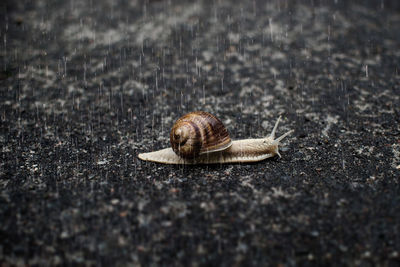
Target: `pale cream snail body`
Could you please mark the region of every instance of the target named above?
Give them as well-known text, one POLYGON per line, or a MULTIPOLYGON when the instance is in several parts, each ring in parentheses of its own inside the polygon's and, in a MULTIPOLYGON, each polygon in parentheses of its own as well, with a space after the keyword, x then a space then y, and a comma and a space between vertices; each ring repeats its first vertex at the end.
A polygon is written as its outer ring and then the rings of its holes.
POLYGON ((232 141, 227 130, 221 121, 210 113, 198 111, 186 114, 177 120, 171 130, 170 135, 171 148, 168 148, 157 151, 146 153, 142 153, 137 156, 142 160, 168 164, 207 164, 230 163, 237 163, 256 162, 278 155, 280 156, 278 148, 280 141, 292 132, 292 130, 275 139, 275 133, 281 117, 279 117, 270 135, 265 138, 251 139, 247 139, 232 141))

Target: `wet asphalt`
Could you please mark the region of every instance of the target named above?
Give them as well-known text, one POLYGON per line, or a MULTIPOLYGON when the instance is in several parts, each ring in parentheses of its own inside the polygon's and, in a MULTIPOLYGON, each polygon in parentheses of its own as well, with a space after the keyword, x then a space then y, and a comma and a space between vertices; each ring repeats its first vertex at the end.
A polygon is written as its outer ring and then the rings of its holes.
POLYGON ((25 265, 152 266, 252 266, 273 265, 396 266, 400 259, 400 75, 400 4, 396 1, 152 1, 26 1, 5 1, 1 6, 0 83, 1 101, 0 236, 0 261, 3 266, 25 265), (204 110, 216 115, 225 125, 232 139, 260 138, 269 134, 277 118, 283 116, 277 135, 294 130, 281 144, 281 156, 255 163, 193 166, 165 165, 141 161, 136 155, 169 146, 169 128, 182 115, 193 110, 204 110))

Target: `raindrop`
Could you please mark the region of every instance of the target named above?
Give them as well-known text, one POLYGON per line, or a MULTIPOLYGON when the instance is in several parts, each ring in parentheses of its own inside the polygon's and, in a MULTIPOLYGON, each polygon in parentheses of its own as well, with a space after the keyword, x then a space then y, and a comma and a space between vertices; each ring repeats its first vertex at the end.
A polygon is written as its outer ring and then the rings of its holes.
POLYGON ((203 83, 203 105, 205 105, 205 86, 203 83))
POLYGON ((273 29, 272 26, 273 28, 272 23, 272 18, 269 18, 269 22, 270 36, 271 41, 273 42, 273 29))

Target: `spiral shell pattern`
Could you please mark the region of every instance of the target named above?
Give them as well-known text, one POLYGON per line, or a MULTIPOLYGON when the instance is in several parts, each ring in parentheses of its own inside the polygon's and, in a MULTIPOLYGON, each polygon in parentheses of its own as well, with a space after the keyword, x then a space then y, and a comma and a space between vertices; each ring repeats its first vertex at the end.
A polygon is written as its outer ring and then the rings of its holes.
POLYGON ((183 158, 191 159, 201 154, 209 153, 224 150, 231 146, 232 142, 229 135, 228 131, 220 120, 211 114, 203 111, 199 111, 186 114, 177 120, 171 130, 170 137, 171 146, 174 152, 183 158))

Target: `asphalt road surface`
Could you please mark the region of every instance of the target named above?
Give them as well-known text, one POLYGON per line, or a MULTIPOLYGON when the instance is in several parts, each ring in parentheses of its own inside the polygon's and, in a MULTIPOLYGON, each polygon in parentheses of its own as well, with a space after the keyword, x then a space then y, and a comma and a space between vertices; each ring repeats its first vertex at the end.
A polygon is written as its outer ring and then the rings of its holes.
POLYGON ((51 265, 125 266, 129 264, 147 266, 215 266, 306 265, 396 266, 400 260, 400 3, 394 0, 368 1, 204 1, 26 1, 2 2, 0 17, 1 166, 0 171, 0 260, 2 266, 51 265), (277 118, 283 115, 277 134, 295 130, 281 145, 281 156, 256 163, 194 166, 165 165, 141 161, 136 155, 169 146, 169 128, 182 115, 193 110, 204 110, 218 116, 234 139, 259 138, 269 134, 277 118))

